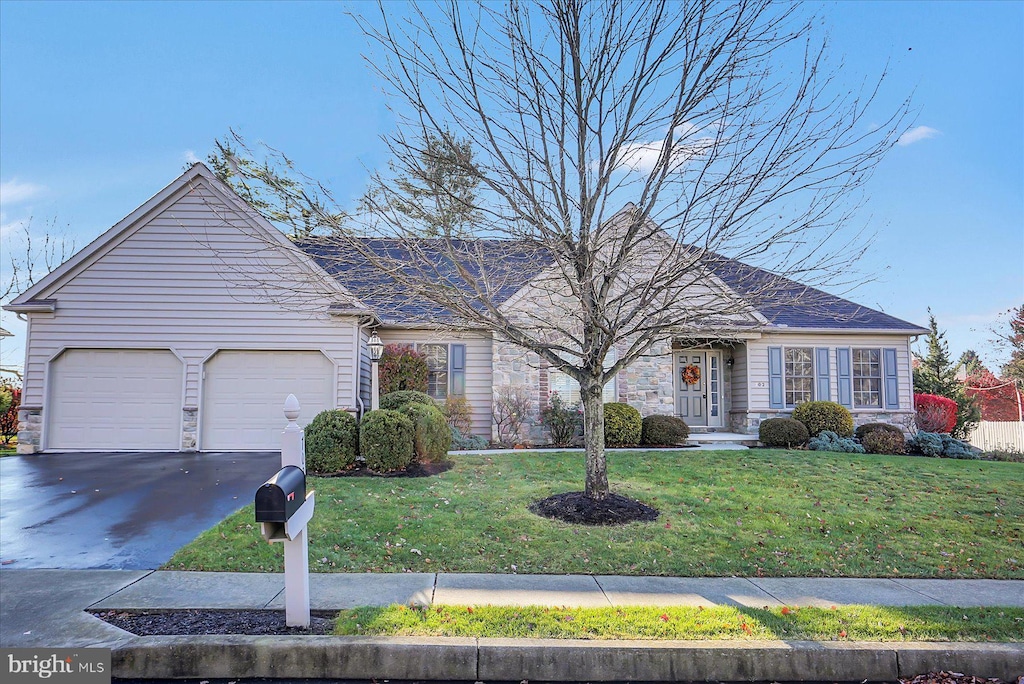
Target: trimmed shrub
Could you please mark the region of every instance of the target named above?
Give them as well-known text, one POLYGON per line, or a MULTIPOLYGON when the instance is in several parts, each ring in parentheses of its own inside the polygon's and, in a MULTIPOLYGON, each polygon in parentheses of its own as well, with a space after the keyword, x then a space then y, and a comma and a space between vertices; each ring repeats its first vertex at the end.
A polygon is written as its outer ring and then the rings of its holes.
POLYGON ((883 431, 904 436, 904 432, 900 427, 887 423, 874 422, 862 425, 856 428, 855 437, 862 442, 867 434, 876 431, 883 431))
POLYGON ((902 432, 898 430, 895 432, 889 430, 878 429, 865 433, 861 441, 866 453, 879 454, 886 454, 897 455, 905 453, 905 438, 902 432))
POLYGON ((0 437, 5 445, 10 444, 13 439, 17 434, 19 421, 18 417, 21 400, 22 388, 11 385, 4 380, 4 386, 10 397, 10 401, 6 409, 0 415, 0 437))
POLYGON ((856 443, 852 438, 842 437, 833 431, 826 430, 822 432, 817 436, 810 439, 808 443, 808 448, 817 451, 826 451, 844 453, 857 453, 861 454, 865 453, 865 448, 861 445, 856 443))
POLYGON ((355 463, 358 452, 358 426, 354 417, 345 410, 325 410, 315 416, 305 429, 306 468, 313 475, 325 475, 337 473, 351 468, 355 463))
POLYGON ((409 404, 416 403, 436 407, 436 403, 430 396, 423 392, 411 390, 400 390, 380 396, 379 404, 381 409, 388 410, 400 410, 409 404))
POLYGON ((449 394, 445 400, 442 410, 450 427, 459 430, 464 433, 470 433, 472 426, 472 409, 470 404, 465 396, 449 394))
POLYGON ((682 418, 665 415, 651 415, 642 419, 641 444, 648 445, 673 445, 682 444, 688 439, 690 432, 688 426, 682 418))
POLYGON ((788 418, 771 418, 761 422, 759 428, 759 439, 766 447, 778 447, 791 448, 805 444, 810 436, 805 425, 799 421, 788 418))
POLYGON ((381 395, 404 390, 412 390, 426 393, 428 387, 428 378, 429 370, 425 354, 417 351, 411 346, 396 344, 389 344, 385 347, 379 363, 379 378, 381 395))
POLYGON ((488 441, 484 438, 480 436, 471 434, 464 434, 457 428, 452 428, 451 432, 452 442, 452 448, 458 450, 481 450, 488 448, 488 441))
POLYGON ((383 409, 366 413, 360 423, 359 439, 361 453, 369 469, 380 472, 387 472, 405 469, 414 461, 414 428, 413 421, 405 415, 397 411, 383 409))
POLYGON ((825 431, 836 433, 840 437, 847 438, 853 435, 854 425, 852 415, 849 410, 837 403, 829 401, 812 401, 798 404, 793 411, 792 418, 799 421, 805 425, 811 437, 815 437, 825 431))
POLYGON ((933 433, 949 433, 956 427, 958 407, 956 401, 946 397, 929 394, 914 394, 916 416, 915 414, 915 423, 919 431, 933 433))
POLYGON ((615 447, 633 447, 639 445, 642 434, 642 419, 638 410, 625 403, 613 402, 604 405, 604 434, 606 446, 615 447))
POLYGON ((422 463, 436 462, 444 459, 451 445, 452 431, 442 411, 437 406, 420 403, 409 403, 400 410, 413 421, 414 431, 414 450, 418 461, 422 463))
POLYGON ((574 441, 583 424, 582 412, 578 404, 568 404, 563 401, 558 392, 551 394, 548 405, 541 410, 540 417, 542 425, 548 429, 552 443, 556 446, 562 447, 571 445, 574 441))

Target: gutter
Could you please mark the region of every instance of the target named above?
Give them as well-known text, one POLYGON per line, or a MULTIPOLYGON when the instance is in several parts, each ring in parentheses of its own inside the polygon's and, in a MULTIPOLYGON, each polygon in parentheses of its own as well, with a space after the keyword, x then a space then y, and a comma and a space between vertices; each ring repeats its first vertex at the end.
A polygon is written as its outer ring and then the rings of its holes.
POLYGON ((11 304, 3 305, 2 309, 19 314, 28 313, 54 313, 56 309, 57 299, 46 299, 44 300, 32 300, 18 304, 11 304))

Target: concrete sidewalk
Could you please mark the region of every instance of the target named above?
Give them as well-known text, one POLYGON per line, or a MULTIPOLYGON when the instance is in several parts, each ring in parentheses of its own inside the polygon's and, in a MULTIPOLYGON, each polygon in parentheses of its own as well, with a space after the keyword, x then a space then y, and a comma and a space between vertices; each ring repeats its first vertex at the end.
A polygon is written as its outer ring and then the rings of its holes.
MULTIPOLYGON (((614 666, 616 679, 656 681, 667 678, 729 681, 730 675, 752 666, 763 680, 812 681, 816 678, 882 681, 917 668, 952 669, 1008 679, 1024 672, 1024 644, 836 644, 772 642, 558 642, 539 640, 366 638, 358 637, 135 637, 84 613, 85 609, 172 609, 176 608, 283 609, 283 574, 84 570, 5 570, 0 571, 0 647, 106 647, 114 649, 115 676, 144 678, 164 676, 168 672, 190 672, 197 677, 261 676, 418 679, 601 680, 600 673, 614 666), (303 670, 303 662, 317 664, 315 670, 303 670), (253 648, 265 655, 252 661, 253 648)), ((707 578, 419 573, 415 574, 311 574, 311 605, 322 610, 397 603, 575 606, 678 605, 795 606, 883 605, 1024 606, 1024 580, 930 580, 783 578, 707 578)))

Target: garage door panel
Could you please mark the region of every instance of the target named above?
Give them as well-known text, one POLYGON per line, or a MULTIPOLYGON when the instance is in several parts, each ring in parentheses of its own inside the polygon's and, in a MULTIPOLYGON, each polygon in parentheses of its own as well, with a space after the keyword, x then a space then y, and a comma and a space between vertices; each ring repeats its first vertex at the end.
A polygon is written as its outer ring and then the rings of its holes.
POLYGON ((283 414, 283 404, 288 394, 295 394, 302 408, 298 423, 304 427, 318 412, 335 407, 335 372, 333 363, 318 351, 220 351, 204 365, 202 405, 202 449, 207 451, 222 450, 272 450, 280 448, 281 434, 286 423, 283 414))
POLYGON ((180 446, 181 424, 182 362, 169 350, 93 350, 73 349, 66 351, 51 364, 51 385, 46 414, 48 423, 47 449, 55 450, 100 449, 125 450, 177 450, 180 446))

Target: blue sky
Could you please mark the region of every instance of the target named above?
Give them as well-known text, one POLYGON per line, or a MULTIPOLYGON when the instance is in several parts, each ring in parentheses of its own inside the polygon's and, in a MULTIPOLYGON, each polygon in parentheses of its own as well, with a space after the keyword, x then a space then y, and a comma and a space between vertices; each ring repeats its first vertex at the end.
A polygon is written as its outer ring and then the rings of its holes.
MULTIPOLYGON (((367 171, 387 163, 379 135, 392 129, 392 118, 359 54, 365 45, 345 10, 372 9, 356 3, 25 2, 4 0, 0 5, 0 221, 6 252, 10 234, 31 215, 38 225, 55 217, 81 248, 177 176, 190 160, 205 158, 215 140, 233 128, 252 141, 262 140, 288 153, 305 172, 324 181, 340 197, 357 197, 365 186, 367 171)), ((930 305, 956 354, 972 346, 989 359, 987 330, 1000 312, 1024 302, 1024 2, 851 2, 817 3, 851 89, 889 66, 880 104, 891 109, 912 92, 917 140, 894 148, 873 178, 863 216, 878 237, 862 268, 875 277, 852 294, 852 299, 922 325, 926 323, 930 305)), ((2 354, 5 365, 21 360, 21 340, 6 338, 2 354)), ((2 326, 19 334, 24 326, 5 311, 2 326)))

